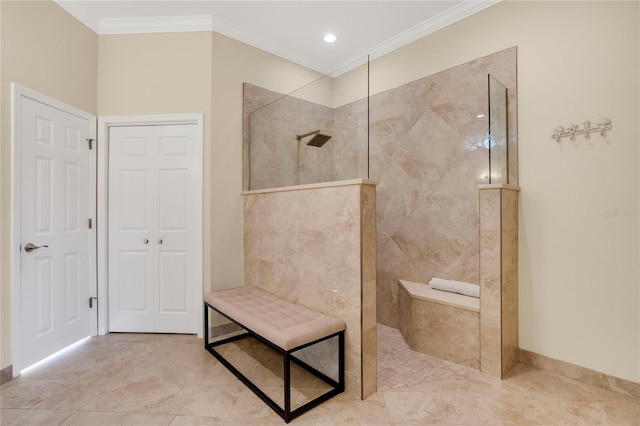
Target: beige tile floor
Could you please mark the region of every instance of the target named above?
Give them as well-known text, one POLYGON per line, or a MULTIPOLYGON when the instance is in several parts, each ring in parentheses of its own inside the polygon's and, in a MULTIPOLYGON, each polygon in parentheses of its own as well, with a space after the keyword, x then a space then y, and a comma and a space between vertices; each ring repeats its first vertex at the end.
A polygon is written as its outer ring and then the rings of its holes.
MULTIPOLYGON (((91 339, 72 352, 1 386, 1 425, 240 425, 285 424, 267 406, 203 349, 202 341, 192 336, 129 334, 111 334, 91 339)), ((311 425, 364 424, 396 425, 409 424, 504 424, 521 425, 617 424, 640 425, 640 405, 639 400, 519 364, 507 380, 499 381, 468 368, 410 351, 397 330, 379 326, 379 391, 363 402, 347 394, 342 394, 294 420, 291 424, 311 425)), ((263 372, 256 362, 256 375, 267 387, 277 375, 268 364, 263 372)), ((316 385, 303 381, 310 389, 316 385)))

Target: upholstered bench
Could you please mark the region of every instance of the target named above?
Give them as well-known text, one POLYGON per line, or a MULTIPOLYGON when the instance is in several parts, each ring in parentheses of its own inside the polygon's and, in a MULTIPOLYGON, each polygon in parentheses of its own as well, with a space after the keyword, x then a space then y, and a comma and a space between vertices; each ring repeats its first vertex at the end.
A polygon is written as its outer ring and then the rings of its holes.
POLYGON ((244 287, 204 294, 204 332, 205 348, 233 373, 288 423, 288 422, 330 398, 344 391, 344 342, 345 322, 341 319, 324 314, 285 300, 252 287, 244 287), (284 408, 278 404, 252 382, 226 359, 215 348, 241 338, 253 337, 282 355, 284 364, 283 376, 284 392, 284 408), (338 338, 338 381, 334 380, 293 355, 296 351, 336 337, 338 338), (291 361, 299 365, 331 386, 330 390, 292 411, 291 406, 291 361), (245 332, 210 342, 209 329, 209 312, 211 308, 241 328, 245 332))

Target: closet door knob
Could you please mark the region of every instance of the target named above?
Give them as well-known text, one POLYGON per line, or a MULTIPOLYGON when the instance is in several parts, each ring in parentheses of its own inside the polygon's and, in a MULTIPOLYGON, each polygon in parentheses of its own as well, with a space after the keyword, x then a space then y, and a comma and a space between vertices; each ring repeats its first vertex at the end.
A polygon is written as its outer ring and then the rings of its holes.
POLYGON ((149 242, 149 240, 148 239, 144 239, 143 242, 144 244, 148 244, 149 242))
POLYGON ((163 242, 163 240, 161 239, 159 239, 157 240, 158 244, 162 244, 163 242))

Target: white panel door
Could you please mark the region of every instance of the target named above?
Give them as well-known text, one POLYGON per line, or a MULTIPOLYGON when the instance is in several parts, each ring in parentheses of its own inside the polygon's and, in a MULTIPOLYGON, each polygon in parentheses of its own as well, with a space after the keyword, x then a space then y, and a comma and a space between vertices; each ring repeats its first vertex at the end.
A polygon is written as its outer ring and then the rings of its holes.
POLYGON ((200 238, 195 231, 199 218, 197 198, 201 196, 199 189, 198 156, 195 149, 196 126, 188 125, 114 127, 110 129, 109 181, 109 331, 180 333, 197 333, 198 293, 200 288, 199 275, 200 238))
POLYGON ((154 292, 153 255, 154 163, 154 127, 115 127, 110 129, 109 138, 109 306, 109 331, 123 331, 154 332, 154 309, 153 298, 154 292))
POLYGON ((154 230, 155 247, 154 265, 156 279, 155 310, 155 328, 157 332, 185 333, 198 331, 194 327, 200 304, 195 305, 194 300, 200 300, 195 293, 202 287, 197 283, 198 271, 195 255, 200 251, 197 245, 200 240, 194 231, 199 216, 197 210, 197 197, 202 196, 197 191, 200 186, 194 181, 199 178, 197 172, 197 161, 201 161, 195 152, 196 125, 155 126, 155 189, 154 230))
POLYGON ((20 338, 21 366, 26 367, 91 334, 89 300, 92 280, 89 275, 91 242, 88 221, 90 217, 90 155, 87 140, 90 136, 91 121, 23 97, 20 103, 21 218, 20 299, 20 338))

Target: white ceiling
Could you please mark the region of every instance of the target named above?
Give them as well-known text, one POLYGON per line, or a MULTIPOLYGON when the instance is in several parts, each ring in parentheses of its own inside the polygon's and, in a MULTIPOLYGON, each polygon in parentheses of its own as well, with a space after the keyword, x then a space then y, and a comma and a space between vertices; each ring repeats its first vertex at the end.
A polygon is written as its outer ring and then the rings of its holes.
POLYGON ((500 0, 392 1, 257 1, 127 0, 55 0, 58 4, 98 34, 110 34, 179 31, 215 31, 323 73, 341 73, 351 68, 350 64, 360 62, 366 54, 374 59, 402 46, 494 4, 500 0), (333 32, 338 39, 334 44, 327 44, 322 39, 327 32, 333 32))

